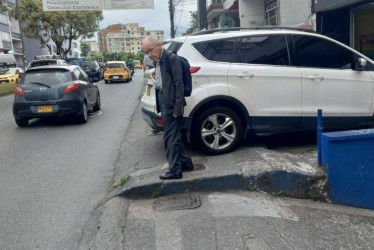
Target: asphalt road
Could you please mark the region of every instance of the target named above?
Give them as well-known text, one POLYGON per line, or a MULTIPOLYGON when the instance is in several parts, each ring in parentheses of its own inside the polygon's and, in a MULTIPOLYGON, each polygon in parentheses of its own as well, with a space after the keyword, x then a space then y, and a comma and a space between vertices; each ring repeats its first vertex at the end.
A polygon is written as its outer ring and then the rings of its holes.
POLYGON ((101 201, 112 188, 116 162, 118 158, 118 152, 125 133, 138 104, 143 85, 143 73, 138 69, 131 83, 104 84, 102 80, 98 85, 101 92, 102 112, 94 113, 90 115, 88 123, 83 125, 61 119, 38 119, 30 121, 29 126, 25 128, 18 128, 14 121, 12 113, 13 95, 0 97, 0 230, 0 249, 76 249, 82 236, 82 232, 91 214, 101 201))

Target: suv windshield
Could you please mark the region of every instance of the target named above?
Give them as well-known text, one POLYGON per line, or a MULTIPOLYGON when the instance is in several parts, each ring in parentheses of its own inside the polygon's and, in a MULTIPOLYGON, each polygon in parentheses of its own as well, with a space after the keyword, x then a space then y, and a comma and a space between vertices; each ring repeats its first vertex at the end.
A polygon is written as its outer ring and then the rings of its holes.
POLYGON ((107 64, 106 67, 107 68, 123 68, 126 66, 122 63, 109 63, 111 64, 107 64))
POLYGON ((51 85, 53 85, 67 82, 72 81, 72 76, 70 72, 70 71, 62 69, 42 69, 44 70, 40 70, 27 72, 21 80, 20 84, 30 84, 37 83, 50 86, 51 85))

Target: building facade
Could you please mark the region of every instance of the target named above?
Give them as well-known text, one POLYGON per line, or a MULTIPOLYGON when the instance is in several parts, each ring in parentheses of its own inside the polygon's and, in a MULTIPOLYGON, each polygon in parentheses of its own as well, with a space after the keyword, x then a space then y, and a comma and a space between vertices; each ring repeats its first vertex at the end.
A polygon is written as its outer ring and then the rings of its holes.
MULTIPOLYGON (((19 21, 9 16, 7 12, 0 12, 0 54, 13 54, 17 62, 17 66, 24 67, 24 53, 22 44, 22 40, 19 21)), ((15 3, 15 0, 6 1, 8 8, 12 8, 15 3)))
POLYGON ((120 53, 120 52, 137 54, 141 49, 141 43, 144 38, 149 35, 155 36, 160 42, 164 42, 164 31, 160 30, 146 31, 144 27, 139 27, 138 23, 130 23, 126 24, 117 24, 108 26, 107 28, 102 30, 98 33, 98 37, 99 51, 102 53, 112 52, 120 53))
POLYGON ((238 27, 247 28, 257 26, 294 26, 309 23, 311 16, 311 5, 312 0, 302 0, 304 1, 296 0, 211 0, 207 2, 207 15, 208 29, 228 27, 238 27))
POLYGON ((316 31, 344 43, 374 60, 374 26, 373 22, 374 18, 374 0, 348 0, 344 1, 338 0, 325 0, 323 1, 313 1, 312 11, 315 15, 316 21, 316 31))

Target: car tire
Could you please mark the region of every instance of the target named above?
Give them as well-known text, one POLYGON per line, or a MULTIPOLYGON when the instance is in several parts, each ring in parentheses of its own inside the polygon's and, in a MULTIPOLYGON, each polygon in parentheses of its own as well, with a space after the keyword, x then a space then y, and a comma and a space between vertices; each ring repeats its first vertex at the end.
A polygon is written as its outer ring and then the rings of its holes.
POLYGON ((235 149, 242 140, 243 134, 243 130, 242 123, 238 115, 234 111, 229 108, 221 106, 216 106, 207 109, 199 116, 193 126, 192 135, 192 142, 209 154, 213 154, 214 155, 227 153, 235 149))
POLYGON ((24 127, 28 126, 29 120, 30 119, 24 118, 15 118, 15 120, 16 124, 20 127, 24 127))
POLYGON ((79 114, 77 114, 77 120, 78 122, 83 124, 87 122, 88 120, 88 115, 87 104, 84 102, 83 101, 82 108, 79 114))
POLYGON ((97 111, 101 110, 101 101, 100 94, 98 94, 97 97, 96 103, 93 107, 93 111, 97 111))

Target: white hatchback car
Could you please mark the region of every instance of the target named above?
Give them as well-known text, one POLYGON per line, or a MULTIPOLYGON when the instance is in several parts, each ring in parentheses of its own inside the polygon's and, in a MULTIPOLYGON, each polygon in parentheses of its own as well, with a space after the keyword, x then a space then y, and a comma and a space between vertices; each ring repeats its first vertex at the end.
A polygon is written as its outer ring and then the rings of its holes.
MULTIPOLYGON (((219 31, 211 30, 195 35, 173 39, 164 47, 188 59, 192 71, 193 89, 191 97, 186 98, 187 104, 185 111, 187 139, 210 154, 221 154, 233 149, 250 133, 274 133, 315 130, 317 125, 317 109, 323 109, 323 125, 325 130, 341 130, 371 127, 374 123, 374 62, 351 48, 328 37, 306 30, 276 28, 251 29, 232 31, 219 31)), ((143 114, 149 118, 145 109, 143 107, 143 114)))

